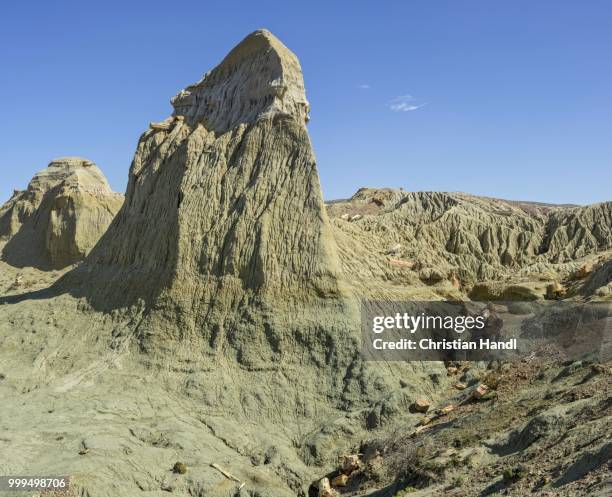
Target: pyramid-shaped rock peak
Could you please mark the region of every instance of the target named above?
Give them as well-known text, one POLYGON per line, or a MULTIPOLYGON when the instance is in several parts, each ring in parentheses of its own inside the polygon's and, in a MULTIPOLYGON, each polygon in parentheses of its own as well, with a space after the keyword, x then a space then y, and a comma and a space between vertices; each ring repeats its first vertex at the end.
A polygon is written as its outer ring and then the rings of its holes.
POLYGON ((15 192, 9 201, 0 208, 0 242, 4 242, 2 257, 8 263, 19 267, 32 266, 44 269, 61 268, 83 260, 105 231, 123 203, 123 196, 112 191, 103 173, 92 161, 78 157, 62 157, 54 160, 44 169, 34 175, 26 190, 15 192))
MULTIPOLYGON (((181 322, 181 334, 191 329, 212 338, 231 326, 227 320, 242 319, 257 321, 272 307, 275 320, 281 307, 322 298, 333 300, 343 294, 335 245, 322 197, 316 163, 305 123, 306 104, 299 63, 294 55, 269 33, 261 30, 246 38, 199 83, 173 101, 180 116, 153 125, 141 136, 131 168, 125 205, 103 239, 88 259, 88 275, 97 270, 93 299, 102 305, 118 307, 141 299, 157 310, 165 308, 171 323, 181 322), (104 280, 106 291, 98 291, 104 280)), ((177 328, 176 324, 163 327, 165 335, 177 328)))
POLYGON ((303 78, 300 64, 296 56, 267 30, 258 30, 248 36, 227 55, 220 65, 205 75, 201 81, 182 90, 171 100, 175 110, 174 115, 183 117, 192 122, 201 122, 207 129, 222 133, 233 128, 238 124, 255 122, 261 116, 278 113, 293 115, 297 121, 304 122, 308 120, 309 105, 306 99, 303 78))

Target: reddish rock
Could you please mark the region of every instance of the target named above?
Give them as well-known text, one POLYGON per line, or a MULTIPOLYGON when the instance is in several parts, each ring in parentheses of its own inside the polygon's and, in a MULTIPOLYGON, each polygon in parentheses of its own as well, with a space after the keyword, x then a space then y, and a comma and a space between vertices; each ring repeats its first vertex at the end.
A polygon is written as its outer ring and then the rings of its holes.
POLYGON ((349 478, 346 474, 341 474, 332 479, 331 485, 335 487, 342 487, 346 486, 349 478))
POLYGON ((482 398, 483 397, 489 392, 489 388, 486 384, 482 383, 476 387, 472 393, 472 397, 477 400, 482 398))
POLYGON ((423 398, 417 398, 411 407, 418 412, 424 413, 428 411, 430 406, 430 405, 429 401, 423 398))

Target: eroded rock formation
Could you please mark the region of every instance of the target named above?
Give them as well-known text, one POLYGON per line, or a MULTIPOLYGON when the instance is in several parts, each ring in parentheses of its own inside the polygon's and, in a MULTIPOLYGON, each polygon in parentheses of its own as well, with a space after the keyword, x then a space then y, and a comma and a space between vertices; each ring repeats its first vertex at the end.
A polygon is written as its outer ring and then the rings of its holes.
MULTIPOLYGON (((350 493, 394 493, 393 481, 430 484, 439 464, 425 442, 414 465, 405 450, 379 451, 365 442, 387 437, 402 444, 435 428, 434 449, 476 443, 473 430, 489 438, 516 422, 567 401, 592 397, 592 383, 575 374, 560 392, 557 372, 525 360, 516 375, 502 379, 510 387, 489 410, 462 400, 483 382, 495 389, 487 364, 445 365, 441 362, 364 362, 360 353, 357 298, 420 299, 465 298, 476 280, 551 272, 552 276, 575 274, 587 295, 609 295, 610 264, 602 261, 609 243, 608 203, 587 210, 507 202, 455 194, 363 189, 351 200, 330 205, 331 223, 321 197, 317 170, 305 125, 308 111, 298 59, 267 31, 250 34, 212 73, 174 98, 174 115, 143 133, 131 167, 126 202, 87 260, 45 291, 57 273, 11 267, 0 260, 0 312, 0 423, 10 435, 1 439, 0 456, 5 474, 64 474, 67 464, 74 475, 74 492, 83 495, 129 497, 140 494, 285 497, 306 496, 325 473, 333 486, 347 484, 330 473, 342 454, 350 493), (517 394, 516 384, 529 389, 534 378, 541 383, 526 402, 517 394), (418 398, 430 405, 426 417, 410 408, 418 398), (362 466, 351 454, 371 453, 362 466), (379 486, 356 490, 361 481, 379 486), (401 471, 389 464, 397 456, 401 471)), ((2 230, 14 240, 44 218, 46 194, 59 188, 54 168, 34 182, 33 192, 14 197, 2 213, 2 230)), ((478 444, 476 458, 458 458, 441 492, 460 467, 483 476, 471 495, 482 495, 498 475, 484 468, 503 463, 478 444)), ((605 420, 607 382, 598 383, 584 419, 605 420)), ((569 444, 555 460, 569 461, 569 454, 590 446, 569 444)), ((548 276, 536 287, 519 286, 513 293, 545 291, 548 276)), ((584 431, 572 437, 583 440, 596 434, 584 431)), ((497 292, 496 285, 487 285, 484 294, 497 292)))
POLYGON ((481 283, 475 296, 494 298, 512 295, 516 298, 544 298, 547 282, 570 278, 584 265, 599 264, 609 258, 612 247, 612 201, 583 207, 507 201, 456 193, 424 192, 407 192, 389 189, 361 189, 351 199, 329 203, 328 207, 346 278, 356 286, 358 293, 375 294, 382 298, 389 293, 389 285, 404 289, 403 295, 427 297, 427 290, 422 288, 422 282, 430 287, 429 298, 449 297, 464 298, 478 281, 497 281, 495 291, 487 292, 481 283), (504 289, 509 285, 515 285, 508 292, 504 289))
MULTIPOLYGON (((275 452, 274 444, 282 447, 283 459, 274 459, 267 469, 279 475, 294 473, 290 484, 297 494, 306 483, 307 465, 334 458, 331 448, 345 429, 340 423, 321 430, 320 420, 335 417, 339 411, 350 406, 376 410, 372 417, 380 425, 397 414, 411 391, 424 392, 428 385, 418 383, 389 400, 380 399, 397 387, 399 377, 426 377, 432 367, 400 364, 376 371, 361 359, 358 304, 346 289, 320 187, 315 158, 306 128, 307 106, 300 67, 296 57, 267 31, 257 31, 243 40, 211 73, 173 99, 174 115, 162 122, 153 124, 142 134, 131 166, 125 204, 87 260, 57 285, 86 298, 93 308, 117 316, 129 316, 130 325, 113 331, 113 344, 134 340, 148 367, 182 377, 180 390, 204 411, 223 415, 202 417, 215 436, 225 440, 233 439, 238 422, 243 428, 239 436, 250 445, 275 452), (300 432, 294 448, 288 450, 287 437, 300 432), (381 400, 375 407, 368 407, 372 399, 381 400)), ((268 496, 292 495, 283 489, 259 492, 268 496)), ((359 418, 346 423, 359 424, 359 418)))
POLYGON ((9 201, 0 208, 0 240, 6 243, 2 252, 3 259, 14 266, 31 266, 43 268, 61 268, 83 260, 105 231, 123 203, 123 196, 113 192, 101 170, 91 161, 77 157, 63 157, 55 160, 33 177, 26 190, 15 192, 9 201))
MULTIPOLYGON (((358 348, 357 306, 346 299, 333 237, 321 193, 315 159, 306 127, 308 109, 300 66, 296 56, 268 31, 256 31, 243 40, 219 65, 196 84, 182 91, 173 99, 174 115, 161 123, 154 124, 141 136, 130 171, 125 205, 85 264, 69 277, 70 285, 81 275, 81 285, 94 306, 117 308, 143 301, 148 311, 140 329, 143 346, 153 351, 175 346, 178 337, 192 344, 195 350, 234 355, 245 367, 268 368, 284 354, 299 356, 306 347, 315 361, 352 361, 351 356, 358 348), (353 351, 340 359, 335 348, 353 351)), ((346 366, 330 367, 340 378, 346 366)))

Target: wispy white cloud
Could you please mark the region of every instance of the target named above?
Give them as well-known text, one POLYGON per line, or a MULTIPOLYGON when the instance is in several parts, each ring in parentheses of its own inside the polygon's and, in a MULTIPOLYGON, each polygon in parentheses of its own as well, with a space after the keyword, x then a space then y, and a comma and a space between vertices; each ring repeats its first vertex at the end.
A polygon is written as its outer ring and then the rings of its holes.
POLYGON ((369 89, 372 87, 368 84, 361 84, 357 86, 359 87, 357 88, 362 89, 369 89))
POLYGON ((412 95, 403 95, 397 97, 390 102, 388 106, 392 111, 397 112, 407 112, 417 110, 428 104, 426 103, 418 103, 412 95))

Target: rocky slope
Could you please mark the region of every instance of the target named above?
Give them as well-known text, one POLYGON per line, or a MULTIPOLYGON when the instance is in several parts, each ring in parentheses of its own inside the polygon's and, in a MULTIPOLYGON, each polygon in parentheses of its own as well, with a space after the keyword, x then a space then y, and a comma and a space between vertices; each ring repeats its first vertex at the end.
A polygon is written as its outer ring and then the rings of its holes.
MULTIPOLYGON (((345 486, 332 489, 333 494, 351 497, 480 497, 498 495, 525 496, 606 497, 612 494, 610 471, 612 444, 610 436, 612 373, 611 366, 580 361, 565 363, 534 357, 515 363, 494 363, 487 366, 474 362, 449 364, 447 375, 459 385, 468 384, 461 390, 450 386, 443 402, 434 402, 426 414, 406 415, 404 426, 381 438, 367 437, 351 451, 362 454, 360 467, 352 472, 345 486), (489 394, 478 400, 469 398, 482 382, 491 386, 489 394)), ((342 472, 338 470, 327 475, 333 481, 342 472)))
MULTIPOLYGON (((507 287, 513 279, 567 284, 572 298, 605 298, 610 279, 610 204, 577 209, 507 202, 456 194, 403 192, 395 190, 361 190, 352 200, 324 205, 306 124, 308 111, 299 61, 267 30, 251 34, 197 84, 187 87, 172 100, 174 112, 166 121, 151 124, 141 137, 130 170, 125 204, 83 263, 67 272, 16 268, 0 260, 0 474, 73 475, 73 495, 93 497, 174 496, 305 497, 346 451, 380 449, 380 474, 359 473, 342 492, 354 495, 391 496, 412 484, 426 495, 443 495, 443 486, 459 473, 420 480, 420 466, 393 466, 403 453, 394 447, 414 432, 424 416, 411 410, 414 400, 423 396, 435 407, 458 401, 455 385, 460 380, 470 389, 487 374, 487 364, 475 364, 471 373, 440 362, 367 362, 360 356, 359 299, 465 299, 481 281, 491 279, 507 287), (569 279, 588 262, 578 279, 569 279)), ((529 391, 535 372, 526 369, 523 383, 507 378, 512 385, 504 409, 487 411, 488 399, 457 410, 471 428, 486 419, 497 448, 512 422, 513 403, 531 406, 558 373, 555 366, 529 391)), ((609 418, 608 383, 597 383, 596 402, 568 418, 593 421, 593 433, 599 435, 609 418)), ((442 447, 457 429, 452 416, 432 420, 431 440, 442 447)), ((12 201, 11 214, 17 234, 37 216, 28 213, 28 205, 12 201)), ((569 444, 549 464, 574 462, 565 452, 576 447, 576 461, 592 448, 569 444)), ((480 496, 498 476, 479 473, 479 482, 464 490, 480 496)), ((560 403, 561 390, 535 407, 543 411, 560 403)), ((486 445, 476 449, 486 463, 497 460, 486 445)), ((582 365, 562 385, 570 390, 582 365)), ((438 457, 427 451, 422 461, 438 457)))
MULTIPOLYGON (((409 298, 413 295, 429 298, 465 298, 479 285, 472 297, 482 299, 536 299, 545 297, 547 285, 557 281, 572 287, 573 293, 580 293, 583 286, 572 282, 584 279, 610 258, 612 246, 612 201, 584 207, 572 206, 559 206, 485 198, 459 193, 416 192, 388 189, 361 189, 351 199, 329 203, 328 208, 340 254, 343 272, 362 294, 384 296, 390 293, 399 298, 409 298), (503 290, 513 285, 517 288, 514 294, 503 290)), ((592 293, 599 291, 602 297, 611 296, 605 280, 599 288, 587 290, 592 293)))
POLYGON ((105 231, 123 203, 123 196, 113 192, 100 169, 91 161, 76 157, 65 157, 54 160, 43 170, 36 174, 25 191, 15 191, 10 200, 0 208, 0 241, 5 243, 1 257, 15 267, 33 266, 41 268, 61 268, 83 260, 105 231))

